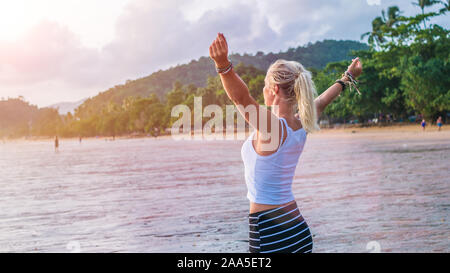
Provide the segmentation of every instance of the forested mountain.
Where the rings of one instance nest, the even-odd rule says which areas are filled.
[[[85,101],[78,111],[79,115],[92,114],[93,109],[100,109],[110,101],[120,104],[127,96],[137,96],[146,97],[153,93],[163,100],[166,93],[171,90],[175,82],[178,81],[183,85],[192,84],[198,87],[205,87],[206,85],[208,76],[215,76],[216,74],[212,60],[208,57],[202,57],[197,60],[192,60],[190,63],[181,65],[165,70],[160,70],[146,77],[135,80],[130,80],[122,85],[117,85]],[[369,48],[368,45],[355,41],[348,41],[324,40],[295,48],[291,48],[284,52],[266,54],[262,52],[258,52],[254,55],[246,54],[241,55],[237,54],[230,55],[230,59],[235,65],[239,63],[253,66],[264,71],[277,59],[283,59],[299,61],[307,68],[323,69],[328,63],[351,59],[351,50],[365,50]],[[88,110],[89,113],[83,113],[83,110]]]
[[[23,97],[19,96],[18,98],[9,98],[6,100],[0,100],[0,137],[7,136],[13,137],[33,135],[55,135],[59,126],[61,125],[64,118],[61,118],[56,109],[50,108],[39,108],[35,105],[32,105],[25,101]]]
[[[38,111],[37,106],[33,106],[23,101],[22,96],[16,99],[0,100],[0,135],[4,135],[4,132],[13,131],[17,132],[19,134],[27,134],[28,132],[29,121],[35,116]]]
[[[229,56],[235,65],[235,70],[246,84],[252,97],[260,104],[264,103],[262,90],[265,84],[265,74],[269,65],[277,59],[297,60],[311,70],[316,88],[319,95],[335,82],[347,68],[353,53],[363,59],[364,71],[358,79],[361,94],[347,88],[322,112],[321,118],[344,123],[350,119],[368,124],[374,118],[388,114],[395,120],[400,121],[405,120],[412,115],[419,115],[431,123],[441,116],[446,122],[446,117],[450,117],[450,60],[450,31],[436,24],[424,24],[432,18],[446,15],[450,8],[443,2],[429,3],[441,7],[438,11],[426,13],[419,11],[416,15],[405,17],[397,6],[390,7],[373,20],[371,29],[362,36],[367,37],[370,46],[352,41],[339,41],[327,40],[277,53],[236,54]],[[38,108],[20,98],[0,101],[0,137],[41,136],[111,136],[133,134],[157,135],[161,133],[169,133],[172,125],[179,117],[172,116],[173,107],[181,104],[186,106],[193,112],[195,98],[200,97],[203,105],[217,105],[222,108],[233,103],[226,94],[220,78],[215,71],[213,62],[206,56],[189,63],[154,73],[146,77],[119,85],[88,99],[76,109],[74,114],[59,115],[57,110],[52,108]],[[202,117],[201,124],[207,124],[209,117]]]

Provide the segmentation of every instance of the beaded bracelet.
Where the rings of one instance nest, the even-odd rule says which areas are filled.
[[[233,67],[232,63],[233,62],[229,61],[230,63],[227,67],[220,69],[216,67],[216,72],[220,74],[224,74],[229,72]]]
[[[346,71],[343,75],[342,73],[342,77],[347,76],[345,77],[349,78],[349,82],[348,83],[350,91],[352,90],[352,85],[355,88],[359,95],[361,95],[360,91],[359,90],[356,85],[358,84],[358,81],[355,80],[352,74],[348,71]]]

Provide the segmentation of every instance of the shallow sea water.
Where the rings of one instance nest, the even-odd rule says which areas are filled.
[[[60,140],[60,152],[53,151],[53,141],[21,141],[0,143],[0,252],[234,252],[248,252],[248,208],[243,166],[240,155],[242,140],[227,141],[223,140],[201,141],[142,138],[107,141],[102,139],[70,140]],[[321,134],[309,136],[297,168],[293,188],[297,203],[313,234],[314,252],[368,252],[369,242],[375,241],[381,252],[450,252],[450,225],[448,219],[450,208],[450,137],[437,133],[424,137],[420,134],[396,133],[391,136],[386,133],[352,134]]]

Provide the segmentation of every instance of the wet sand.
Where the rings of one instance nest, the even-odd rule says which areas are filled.
[[[222,140],[205,141],[197,140],[175,141],[167,137],[127,139],[116,138],[116,142],[93,138],[83,140],[81,144],[75,139],[60,139],[59,153],[54,152],[52,140],[12,141],[0,145],[0,185],[2,192],[0,199],[0,252],[71,252],[73,244],[82,252],[247,252],[248,228],[248,207],[242,162],[240,156],[241,140],[228,141]],[[367,244],[373,240],[379,244],[381,252],[450,252],[450,225],[448,219],[450,204],[449,168],[450,150],[450,130],[423,132],[416,126],[399,128],[363,128],[325,129],[309,136],[299,163],[293,185],[293,191],[301,211],[313,232],[314,252],[367,252]]]

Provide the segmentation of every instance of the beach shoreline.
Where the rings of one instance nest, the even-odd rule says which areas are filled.
[[[400,124],[376,126],[362,126],[357,124],[355,125],[342,125],[331,128],[321,128],[320,130],[310,135],[325,135],[334,134],[338,135],[353,134],[384,134],[389,132],[394,133],[411,133],[416,134],[418,133],[426,135],[435,132],[447,135],[450,131],[450,127],[444,125],[439,132],[438,127],[434,125],[429,126],[423,131],[419,124]],[[128,135],[122,135],[113,137],[111,136],[104,136],[82,137],[82,141],[87,140],[101,140],[110,141],[126,139],[166,139],[175,138],[170,134],[165,134],[155,137],[148,134],[130,134]],[[6,138],[0,139],[0,143],[24,141],[50,141],[54,140],[54,137],[40,136],[30,136],[32,137],[10,138],[12,139]],[[235,132],[235,139],[242,139],[249,136],[249,131],[243,132],[244,131]],[[59,140],[72,141],[79,141],[79,137],[64,137],[58,136]],[[191,137],[193,138],[195,134],[201,134],[197,131],[191,131]],[[216,139],[220,138],[220,133],[216,135]],[[187,139],[189,135],[185,134],[183,138]],[[225,130],[222,135],[225,137]]]

